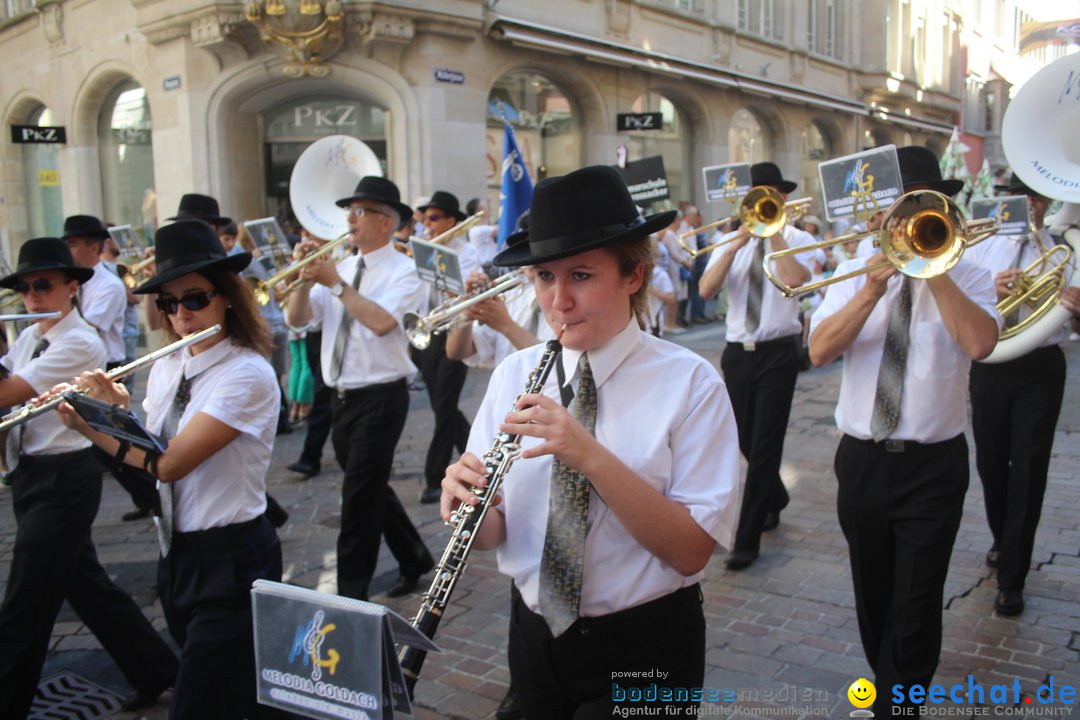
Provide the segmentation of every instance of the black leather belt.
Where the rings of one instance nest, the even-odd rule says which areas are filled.
[[[389,382],[377,384],[351,389],[335,389],[335,395],[339,401],[346,402],[364,397],[373,394],[390,390],[395,388],[395,386],[405,386],[405,381],[403,378]]]
[[[729,342],[728,345],[737,348],[747,352],[753,352],[759,350],[768,349],[780,346],[786,346],[796,344],[799,335],[790,335],[782,337],[763,341],[734,342]]]

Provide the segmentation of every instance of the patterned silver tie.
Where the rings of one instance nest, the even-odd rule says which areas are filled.
[[[764,275],[763,264],[766,239],[750,238],[754,245],[754,249],[748,276],[748,289],[745,324],[745,328],[748,333],[756,332],[760,324],[760,317],[763,299],[764,283]]]
[[[890,314],[881,363],[878,377],[870,428],[873,439],[879,441],[886,439],[896,428],[898,424],[909,341],[912,306],[911,289],[911,278],[905,275],[902,279],[900,289]]]
[[[540,610],[555,637],[564,633],[577,619],[580,605],[584,560],[584,553],[590,492],[589,480],[582,474],[554,459],[552,468],[548,517],[540,570],[539,597]],[[582,355],[579,364],[580,377],[572,411],[573,416],[591,433],[595,434],[597,393],[587,355]]]
[[[354,320],[347,308],[343,307],[342,319],[338,329],[331,357],[330,376],[328,384],[332,385],[340,376],[342,369],[351,325]],[[363,258],[359,258],[355,274],[351,286],[355,291],[359,288],[365,265]]]
[[[5,459],[9,474],[13,472],[18,465],[23,445],[23,435],[25,427],[25,422],[12,428],[8,433],[5,443]],[[46,338],[41,338],[35,347],[31,356],[31,360],[38,358],[49,347],[49,342]]]
[[[159,545],[163,557],[167,556],[171,548],[171,542],[174,529],[174,491],[172,483],[159,482],[158,490],[161,508],[161,515],[154,518],[158,534]],[[187,378],[183,369],[173,400],[162,424],[161,434],[167,440],[175,436],[178,430],[179,423],[190,400],[193,378]]]

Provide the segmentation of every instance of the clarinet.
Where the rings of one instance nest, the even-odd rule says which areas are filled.
[[[450,525],[454,528],[450,539],[435,570],[435,576],[429,589],[424,595],[420,608],[412,625],[432,640],[457,582],[466,569],[466,560],[473,546],[476,529],[480,526],[490,509],[504,478],[517,458],[521,434],[499,433],[482,459],[488,474],[488,483],[484,488],[473,487],[472,491],[480,501],[475,505],[462,504],[451,514]],[[523,394],[540,393],[561,351],[561,346],[557,339],[547,342],[542,358],[530,375]],[[399,659],[410,698],[428,652],[407,646],[402,649]]]

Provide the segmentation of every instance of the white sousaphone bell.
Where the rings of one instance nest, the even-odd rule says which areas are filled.
[[[981,362],[996,363],[1010,361],[1040,346],[1068,321],[1070,314],[1060,303],[1060,297],[1072,279],[1076,254],[1080,251],[1080,136],[1075,132],[1080,123],[1080,55],[1068,55],[1041,69],[1022,86],[1006,110],[1002,128],[1003,150],[1015,174],[1036,193],[1065,202],[1061,212],[1046,218],[1046,226],[1064,238],[1061,243],[1045,251],[1042,258],[1024,269],[1023,277],[1012,295],[998,303],[998,308],[1007,312],[1022,304],[1032,308],[1030,315],[1014,326],[1003,328],[995,350]]]

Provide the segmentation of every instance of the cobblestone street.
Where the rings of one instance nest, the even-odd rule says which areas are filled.
[[[840,378],[840,364],[800,374],[786,444],[782,475],[792,497],[778,528],[764,536],[761,558],[747,571],[728,572],[718,554],[709,564],[703,586],[708,625],[706,687],[731,688],[742,697],[731,717],[846,717],[852,709],[845,692],[854,679],[870,675],[859,640],[845,542],[837,522],[832,461],[838,436],[832,416]],[[1080,686],[1080,382],[1080,341],[1066,344],[1070,371],[1033,563],[1025,594],[1028,609],[1016,618],[998,617],[992,609],[996,586],[994,574],[983,562],[991,541],[983,510],[981,486],[974,469],[945,592],[944,645],[935,682],[967,684],[968,674],[984,685],[1018,682],[1031,695],[1053,674],[1056,685]],[[435,638],[445,652],[429,656],[416,691],[417,718],[491,718],[506,689],[508,675],[505,651],[510,582],[496,571],[493,552],[475,554]],[[278,438],[269,490],[292,515],[281,531],[287,583],[333,592],[335,572],[335,547],[341,476],[327,447],[320,475],[305,481],[284,468],[298,457],[304,428]],[[151,521],[120,522],[131,501],[109,476],[93,534],[101,561],[161,630],[165,627],[152,585],[157,554],[156,536]],[[397,451],[393,485],[437,558],[449,536],[433,505],[418,504],[423,461],[433,420],[425,392],[413,392],[407,426]],[[66,668],[122,694],[129,691],[113,664],[66,605],[55,627],[45,676]],[[381,594],[396,577],[397,569],[384,545],[372,597],[411,619],[419,603],[419,594],[391,601]],[[675,339],[717,363],[723,336],[722,323],[695,327]],[[7,577],[14,531],[10,490],[0,491],[0,578]],[[489,373],[472,371],[462,404],[468,417],[478,407]],[[168,694],[149,713],[116,715],[120,718],[165,718]]]

